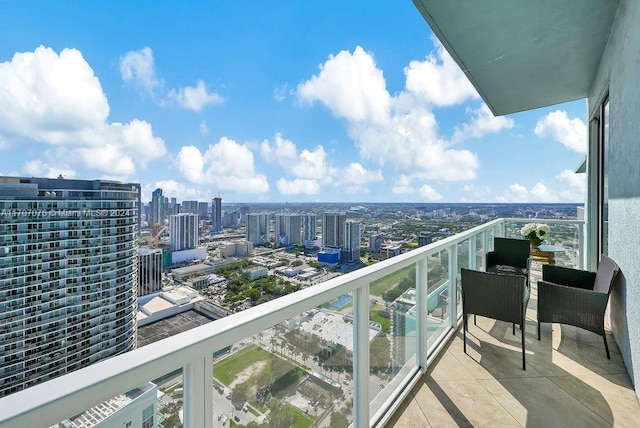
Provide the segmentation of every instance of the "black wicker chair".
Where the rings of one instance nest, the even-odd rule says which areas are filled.
[[[593,332],[602,336],[604,342],[607,358],[611,359],[609,351],[604,326],[604,316],[613,283],[619,272],[619,267],[613,260],[606,256],[602,255],[597,271],[593,272],[550,265],[543,265],[542,280],[538,281],[538,340],[540,340],[540,323],[547,322],[572,325]]]
[[[520,275],[498,274],[465,269],[463,268],[461,272],[462,301],[463,311],[463,336],[464,350],[466,354],[466,332],[468,328],[468,315],[473,314],[520,325],[522,340],[522,356],[523,370],[526,370],[525,355],[525,323],[526,309],[530,294],[524,277]]]
[[[500,238],[495,236],[494,241],[494,250],[486,253],[486,271],[488,272],[512,274],[517,275],[521,275],[527,278],[527,284],[531,260],[530,253],[530,241],[522,239]]]

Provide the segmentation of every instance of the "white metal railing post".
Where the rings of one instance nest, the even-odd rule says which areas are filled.
[[[582,270],[584,265],[584,260],[586,259],[585,254],[585,242],[584,225],[577,225],[578,233],[578,249],[579,253],[577,259],[578,264],[577,268]]]
[[[477,268],[477,250],[476,246],[477,238],[474,234],[474,236],[470,237],[468,241],[469,264],[469,269],[474,270],[478,269]]]
[[[208,354],[199,357],[183,368],[184,382],[183,387],[184,401],[184,426],[187,428],[207,428],[213,426],[213,376],[212,372],[213,360],[212,355]]]
[[[457,244],[455,243],[449,246],[447,250],[448,252],[448,264],[449,286],[449,292],[448,307],[450,327],[454,329],[457,328],[457,256]]]
[[[481,234],[481,240],[483,260],[482,262],[483,266],[483,270],[486,270],[486,254],[488,251],[488,235],[486,230],[483,230]]]
[[[427,370],[428,328],[427,324],[428,320],[428,261],[426,256],[418,262],[416,273],[416,283],[417,317],[416,330],[417,340],[416,359],[418,367],[424,372]]]
[[[353,294],[354,302],[353,311],[354,326],[353,379],[353,426],[356,428],[369,426],[369,379],[370,375],[369,320],[369,285],[365,284],[357,288]]]

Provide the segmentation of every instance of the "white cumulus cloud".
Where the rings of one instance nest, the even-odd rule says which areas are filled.
[[[465,139],[472,138],[479,138],[490,133],[495,133],[505,129],[509,129],[513,127],[514,123],[513,119],[502,116],[495,117],[486,104],[484,102],[478,109],[467,108],[467,112],[471,117],[471,121],[462,125],[461,127],[456,127],[455,131],[452,137],[452,142],[456,143]]]
[[[397,194],[412,194],[415,190],[412,185],[412,178],[409,176],[403,174],[395,180],[392,189],[392,193]]]
[[[145,167],[147,161],[162,157],[166,152],[164,141],[154,135],[151,125],[145,121],[134,119],[128,123],[108,123],[109,105],[98,78],[77,49],[64,49],[58,54],[53,49],[41,46],[30,52],[16,53],[10,61],[0,63],[0,124],[0,140],[10,144],[56,146],[56,151],[38,150],[33,153],[49,152],[47,159],[31,159],[36,162],[30,164],[33,171],[40,164],[42,172],[58,170],[69,173],[73,164],[108,174],[129,176],[135,173],[137,166]]]
[[[446,74],[458,66],[439,49],[427,62],[428,76],[423,76],[419,64],[415,63],[406,69],[407,89],[393,96],[388,93],[382,71],[377,67],[372,55],[359,46],[352,52],[343,51],[320,64],[320,73],[299,84],[297,90],[298,99],[304,103],[321,102],[336,116],[347,120],[347,133],[352,138],[363,159],[394,167],[401,172],[412,170],[411,175],[422,180],[452,181],[475,180],[479,164],[476,154],[468,150],[453,148],[455,142],[447,140],[439,135],[436,117],[431,109],[431,105],[448,105],[462,102],[477,95],[464,76],[452,78]],[[464,134],[469,137],[499,131],[512,125],[511,119],[488,117],[482,108],[471,111],[473,121],[460,129],[458,139]],[[431,94],[423,86],[426,78],[429,83],[429,73],[435,73],[456,87],[457,94],[450,99]],[[437,78],[434,85],[445,85]]]
[[[538,181],[529,191],[525,186],[518,183],[511,184],[502,194],[496,198],[498,202],[508,203],[543,202],[557,202],[558,198],[555,192],[548,188],[548,186]]]
[[[297,178],[291,180],[289,179],[281,178],[276,181],[276,186],[281,194],[286,195],[297,195],[301,194],[314,195],[320,193],[321,188],[319,184],[316,180],[304,179]]]
[[[183,146],[179,152],[176,159],[178,169],[184,178],[194,183],[208,186],[218,191],[227,191],[239,193],[265,193],[270,189],[265,176],[256,172],[253,154],[247,146],[236,142],[226,137],[222,137],[216,144],[211,144],[203,154],[196,146]]]
[[[221,104],[224,100],[220,95],[214,92],[208,92],[203,81],[199,80],[195,87],[188,86],[171,90],[168,95],[168,98],[174,101],[179,107],[190,110],[197,111],[201,111],[204,106],[211,104]]]
[[[584,202],[586,195],[586,174],[582,173],[576,173],[573,171],[568,169],[563,171],[556,177],[562,184],[560,191],[559,190],[560,199],[564,201],[577,202]]]
[[[587,150],[587,129],[586,125],[581,119],[577,118],[570,119],[566,111],[557,110],[547,114],[538,121],[534,130],[536,136],[541,137],[549,137],[576,152],[584,154]]]
[[[155,67],[154,55],[152,49],[147,46],[140,50],[128,52],[120,58],[120,69],[121,77],[124,81],[132,84],[149,95],[160,105],[176,105],[181,108],[194,111],[201,111],[206,105],[223,103],[224,98],[216,92],[210,92],[202,80],[198,80],[195,86],[187,86],[171,89],[165,88],[165,82],[157,77]]]
[[[388,120],[388,114],[391,98],[386,89],[386,84],[381,70],[377,68],[372,56],[361,47],[357,46],[352,54],[348,51],[342,51],[335,56],[331,55],[327,61],[320,67],[320,72],[307,81],[298,85],[297,92],[300,101],[311,103],[315,101],[320,101],[330,109],[335,116],[345,118],[351,121],[364,121],[381,124]]]
[[[429,185],[425,184],[420,187],[419,192],[420,195],[423,200],[428,201],[438,201],[442,199],[442,195],[440,194],[432,187]]]
[[[423,61],[411,61],[409,66],[405,68],[406,84],[407,90],[427,102],[436,106],[449,106],[459,104],[470,99],[478,99],[479,95],[475,89],[453,59],[439,42],[433,37],[436,50]]]
[[[71,168],[53,167],[39,160],[32,160],[26,162],[24,166],[24,171],[27,176],[42,177],[53,178],[57,178],[60,176],[67,179],[72,179],[76,177],[76,172]]]

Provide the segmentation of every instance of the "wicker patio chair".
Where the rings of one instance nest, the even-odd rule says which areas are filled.
[[[523,239],[515,239],[494,237],[494,250],[486,253],[486,271],[490,272],[512,274],[525,276],[528,284],[528,277],[531,259],[530,254],[530,241]]]
[[[530,294],[524,277],[520,275],[499,274],[470,270],[461,268],[461,279],[463,315],[463,338],[464,350],[466,354],[466,334],[468,327],[468,315],[472,314],[503,321],[519,324],[522,338],[522,358],[523,370],[526,370],[525,353],[525,322],[526,308]]]
[[[609,257],[602,255],[597,271],[593,272],[557,266],[543,265],[542,280],[538,280],[538,340],[540,340],[540,323],[545,322],[567,324],[588,330],[602,336],[604,342],[607,358],[611,359],[609,351],[604,326],[604,316],[612,286],[619,272],[619,266]]]

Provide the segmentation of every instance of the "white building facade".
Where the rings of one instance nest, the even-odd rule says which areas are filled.
[[[183,213],[175,215],[169,217],[169,223],[170,243],[172,251],[179,251],[193,249],[197,248],[198,240],[198,214]]]

